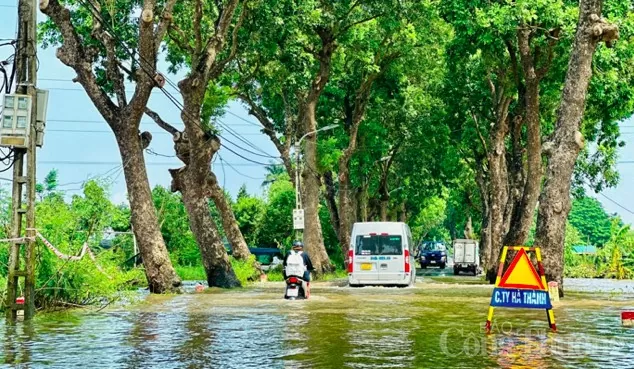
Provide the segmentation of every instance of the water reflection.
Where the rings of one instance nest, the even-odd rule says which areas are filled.
[[[6,324],[4,327],[4,334],[5,338],[4,345],[4,364],[9,364],[14,366],[20,364],[22,368],[30,368],[30,362],[32,361],[31,348],[34,339],[35,331],[31,322],[24,324]]]
[[[123,359],[123,363],[128,369],[147,367],[151,362],[153,347],[157,337],[156,332],[159,318],[158,314],[152,313],[141,312],[127,317],[132,325],[126,337],[125,341],[131,347],[130,355]]]
[[[482,329],[489,300],[487,290],[364,289],[326,288],[313,290],[311,301],[284,301],[276,288],[261,288],[204,294],[151,298],[150,303],[132,308],[89,314],[82,312],[41,315],[31,323],[20,323],[14,326],[0,323],[1,356],[0,367],[104,368],[315,368],[413,368],[436,367],[502,368],[511,367],[559,367],[572,368],[593,366],[622,368],[634,366],[634,330],[621,328],[618,316],[619,307],[601,301],[591,304],[585,299],[569,299],[555,311],[560,332],[552,334],[541,314],[507,309],[496,312],[494,334],[485,335]]]
[[[217,334],[213,326],[212,317],[206,314],[193,313],[187,315],[184,323],[185,327],[185,335],[176,349],[176,354],[178,358],[177,362],[182,363],[183,367],[190,369],[201,368],[211,368],[213,362],[210,348],[215,346]]]

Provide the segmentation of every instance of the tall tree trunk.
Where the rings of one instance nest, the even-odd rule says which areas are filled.
[[[476,181],[480,192],[482,207],[481,211],[482,215],[480,238],[480,264],[484,269],[490,257],[491,251],[491,237],[489,195],[489,188],[487,179],[484,173],[483,164],[480,159],[479,165],[476,171]]]
[[[304,244],[318,275],[328,272],[332,270],[332,266],[324,245],[321,225],[319,216],[320,180],[317,170],[317,148],[316,135],[311,135],[305,139],[305,167],[302,174],[302,201],[305,214]],[[305,132],[311,132],[316,130],[315,109],[317,101],[315,100],[307,103],[305,107],[306,111]]]
[[[360,189],[359,198],[360,196],[359,203],[360,210],[359,215],[361,222],[367,222],[369,218],[369,214],[368,209],[369,205],[368,192],[368,188],[369,184],[366,180]]]
[[[188,166],[182,169],[170,171],[173,178],[172,190],[179,190],[182,195],[183,202],[188,213],[190,226],[198,244],[202,257],[203,264],[207,277],[208,287],[215,287],[228,288],[237,287],[241,285],[237,278],[229,260],[216,225],[211,216],[208,203],[208,196],[205,189],[200,186],[200,173],[192,173],[193,166]]]
[[[241,231],[232,209],[226,198],[224,191],[219,185],[216,177],[214,173],[210,171],[208,179],[209,193],[220,214],[224,232],[230,245],[232,252],[232,256],[238,260],[248,261],[252,255]],[[263,273],[260,263],[254,258],[251,263],[255,273],[248,279],[253,280],[257,280]]]
[[[601,17],[602,0],[581,0],[577,30],[570,58],[556,123],[552,138],[544,147],[548,160],[545,183],[540,199],[535,244],[543,248],[543,261],[547,280],[559,282],[559,294],[563,297],[564,244],[566,220],[571,206],[570,195],[571,178],[577,157],[584,144],[583,136],[579,130],[584,113],[587,90],[592,74],[592,59],[598,43],[604,40],[609,47],[618,37],[617,26],[607,23]]]
[[[172,291],[181,284],[180,278],[176,275],[160,232],[158,221],[153,204],[142,151],[150,144],[151,136],[147,131],[139,136],[139,128],[141,119],[153,88],[157,84],[152,73],[157,73],[155,64],[158,47],[162,41],[172,19],[171,14],[175,4],[174,0],[164,2],[161,7],[164,17],[141,17],[136,38],[138,42],[137,52],[140,58],[145,60],[144,70],[150,69],[151,73],[137,71],[136,75],[131,75],[136,84],[132,98],[127,99],[122,71],[112,36],[107,34],[100,18],[93,13],[91,17],[93,42],[87,43],[83,33],[86,29],[78,30],[73,23],[71,11],[56,0],[40,2],[40,10],[51,18],[57,27],[62,46],[57,49],[56,56],[61,62],[74,70],[77,75],[74,81],[80,83],[95,107],[114,132],[121,155],[130,203],[132,224],[144,265],[150,291],[156,293]],[[106,78],[111,82],[116,102],[106,92],[98,82],[94,65],[99,56],[106,60],[105,67]],[[161,11],[154,0],[146,0],[143,4],[143,14]],[[102,50],[104,54],[98,55]]]
[[[215,174],[210,173],[208,180],[210,195],[220,214],[224,232],[231,247],[233,257],[240,260],[247,260],[251,255],[246,242],[240,230],[234,214],[226,198],[223,190],[219,185]]]
[[[490,244],[486,246],[490,247],[484,267],[486,271],[487,279],[494,282],[497,271],[498,260],[503,244],[505,234],[507,229],[504,216],[508,199],[508,184],[506,156],[505,138],[508,132],[508,108],[513,98],[500,96],[497,100],[496,113],[496,121],[491,132],[490,147],[488,155],[489,187],[490,192],[489,199],[489,206],[490,214],[489,216]]]
[[[340,240],[340,246],[342,250],[342,254],[346,255],[350,245],[350,241],[352,226],[354,222],[352,200],[352,190],[350,183],[348,164],[349,157],[348,160],[340,160],[339,171],[339,212],[340,228],[339,233],[341,237]]]
[[[332,175],[332,172],[328,171],[323,175],[326,189],[326,203],[328,207],[331,222],[336,235],[339,242],[342,243],[340,232],[340,224],[339,211],[338,206],[336,200],[336,190]]]
[[[399,220],[404,223],[406,223],[408,220],[408,214],[406,204],[404,200],[403,202],[401,202],[399,217]]]
[[[534,213],[540,192],[543,172],[542,163],[542,157],[539,84],[542,77],[535,68],[535,61],[530,50],[530,29],[526,27],[518,31],[518,41],[522,67],[525,80],[525,87],[524,96],[525,116],[524,121],[527,128],[526,150],[527,158],[527,170],[525,183],[520,203],[513,213],[510,228],[506,238],[506,244],[520,245],[526,242],[533,220]]]
[[[182,284],[173,267],[158,224],[158,220],[152,199],[143,153],[144,145],[138,133],[131,130],[115,134],[119,146],[130,204],[132,228],[138,243],[138,247],[141,255],[150,291],[154,293],[161,293],[171,291]]]
[[[382,197],[380,203],[380,219],[383,223],[384,222],[388,221],[388,214],[389,198],[386,198]]]
[[[317,275],[332,271],[333,268],[325,248],[319,216],[320,176],[317,170],[317,134],[312,132],[317,131],[316,110],[319,99],[329,79],[332,60],[332,56],[336,48],[334,35],[331,29],[321,29],[318,33],[323,45],[318,53],[319,69],[312,82],[308,94],[300,104],[299,121],[305,133],[309,134],[305,139],[304,168],[302,174],[302,198],[305,222],[304,237],[305,248],[309,254]]]

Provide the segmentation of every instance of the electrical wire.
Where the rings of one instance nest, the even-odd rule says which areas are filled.
[[[264,177],[255,177],[247,175],[237,170],[234,166],[229,163],[224,163],[228,166],[235,172],[239,175],[250,179],[257,180],[262,180],[267,179]]]
[[[225,190],[226,180],[226,176],[224,162],[221,155],[219,154],[218,153],[218,157],[220,161],[223,174],[223,187],[222,185],[223,191],[227,191]]]
[[[616,201],[612,199],[606,195],[602,193],[598,193],[602,196],[622,209],[630,213],[630,214],[634,214],[634,211],[631,210],[622,205]]]
[[[103,130],[96,130],[74,129],[47,129],[46,132],[54,132],[77,133],[112,133],[111,131]],[[153,135],[155,134],[160,135],[172,135],[168,132],[164,131],[147,131]],[[256,155],[264,157],[278,159],[278,157],[267,156],[249,151],[247,149],[241,148],[243,150]],[[242,135],[249,136],[258,136],[261,134],[253,133],[245,133]],[[229,142],[235,145],[232,141],[226,140]]]
[[[216,120],[218,121],[219,125],[229,131],[230,133],[241,141],[257,151],[258,151],[265,155],[254,154],[256,155],[269,158],[278,159],[281,157],[279,156],[273,156],[269,154],[265,151],[242,138],[237,132],[227,125],[223,123],[220,119]],[[244,152],[245,151],[249,152],[245,148]]]
[[[149,63],[138,51],[131,51],[129,47],[119,38],[111,27],[109,23],[105,22],[101,16],[99,10],[92,3],[82,0],[78,2],[93,9],[90,11],[96,19],[110,32],[113,39],[117,41],[125,50],[130,56],[132,62],[136,62],[139,66],[149,77],[153,79],[158,71],[153,64]],[[175,98],[163,87],[159,87],[168,98],[181,112],[181,113],[189,118],[193,124],[197,125],[200,129],[205,130],[196,119],[192,119],[184,109],[184,105]],[[167,83],[173,87],[178,89],[177,85],[169,79],[166,75],[162,74]],[[144,62],[157,72],[152,75],[152,71],[148,72],[143,65]],[[243,159],[251,162],[258,163],[258,162],[241,155],[238,155]],[[221,146],[226,148],[230,151],[236,153],[230,149],[221,142]],[[138,62],[135,57],[135,52],[139,57]],[[217,135],[224,140],[227,140],[221,135]],[[237,145],[235,145],[239,148],[246,151],[245,149]]]
[[[172,158],[176,157],[176,155],[169,155],[158,153],[153,150],[149,148],[148,148],[145,150],[148,154],[161,157]]]

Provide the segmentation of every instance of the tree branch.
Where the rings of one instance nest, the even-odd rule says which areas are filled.
[[[505,39],[504,42],[507,48],[511,62],[511,68],[515,81],[515,82],[518,87],[519,88],[521,81],[519,73],[518,62],[516,51],[513,44],[507,39]]]
[[[242,9],[238,20],[232,32],[232,41],[231,48],[229,54],[226,58],[215,64],[210,73],[210,78],[215,78],[222,73],[226,65],[234,59],[237,52],[238,42],[238,33],[240,29],[247,14],[247,8],[245,4]]]
[[[202,32],[201,28],[202,16],[202,0],[196,0],[194,17],[193,26],[194,35],[195,39],[194,50],[196,56],[202,52]],[[218,8],[220,12],[220,7],[218,4]]]
[[[146,107],[145,110],[145,114],[155,121],[155,122],[159,127],[163,129],[169,133],[173,136],[175,136],[180,133],[180,131],[162,119],[159,114],[150,109],[151,108]]]
[[[384,15],[383,13],[379,13],[360,20],[352,23],[343,27],[340,32],[335,33],[334,37],[335,39],[346,32],[350,29],[355,26],[372,20]]]
[[[71,15],[69,10],[61,5],[57,0],[50,0],[47,2],[42,2],[39,9],[45,14],[50,17],[58,28],[63,39],[62,46],[57,50],[56,55],[61,62],[70,67],[77,73],[76,81],[80,83],[97,109],[112,128],[118,123],[118,117],[119,109],[111,100],[102,88],[98,84],[92,68],[92,57],[88,53],[84,46],[84,42],[79,36],[71,21]]]
[[[475,124],[476,131],[480,140],[482,146],[485,153],[488,153],[488,148],[485,140],[480,130],[480,129],[477,117],[472,111],[471,114]]]
[[[559,40],[560,29],[559,27],[550,31],[549,32],[550,36],[549,40],[546,60],[541,67],[537,70],[536,74],[538,79],[541,80],[548,72],[552,64],[552,61],[554,57],[554,50],[556,45]]]
[[[217,55],[224,45],[227,34],[237,7],[240,2],[239,0],[228,0],[226,5],[219,12],[219,16],[216,23],[216,27],[214,35],[208,40],[206,44],[204,56],[202,57],[197,69],[201,74],[205,82],[209,77],[210,72],[215,62]]]
[[[266,111],[256,103],[246,94],[239,94],[240,99],[244,101],[250,107],[249,114],[255,116],[263,127],[263,131],[271,140],[281,154],[283,153],[285,148],[279,139],[276,134],[275,126],[268,117]]]
[[[123,75],[118,67],[119,63],[117,59],[113,37],[108,32],[104,31],[102,27],[101,6],[97,1],[89,0],[91,4],[90,10],[93,20],[93,28],[91,34],[94,38],[100,41],[104,46],[106,50],[107,67],[106,71],[108,79],[112,80],[114,92],[118,103],[119,108],[123,108],[127,105],[127,101]]]
[[[175,42],[178,47],[184,52],[193,55],[196,53],[194,47],[192,47],[188,40],[187,36],[184,33],[179,27],[174,24],[170,24],[168,32],[168,35],[173,42]],[[175,35],[170,31],[174,32],[178,35]]]
[[[173,19],[172,12],[176,2],[176,0],[168,0],[165,5],[161,17],[162,19],[157,28],[155,34],[155,49],[157,53],[162,42],[171,24]]]
[[[156,0],[144,0],[139,25],[139,36],[138,49],[140,69],[137,71],[136,84],[136,88],[134,93],[127,108],[133,121],[138,118],[139,123],[152,90],[155,85],[156,67],[156,56],[154,26],[154,15]]]

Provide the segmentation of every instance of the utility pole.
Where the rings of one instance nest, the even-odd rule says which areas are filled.
[[[320,132],[324,131],[331,130],[338,127],[338,124],[332,124],[324,127],[307,133],[300,138],[295,144],[296,165],[295,172],[296,200],[296,207],[293,211],[293,225],[296,232],[296,238],[299,239],[300,232],[304,230],[304,211],[302,207],[301,201],[300,186],[300,163],[301,143],[304,139],[310,135]]]
[[[30,114],[22,116],[14,116],[17,121],[13,126],[24,129],[26,136],[26,142],[22,145],[14,144],[12,149],[14,153],[13,174],[11,233],[10,255],[7,288],[6,314],[9,321],[16,321],[18,310],[24,310],[24,317],[27,321],[35,315],[34,297],[35,291],[35,241],[36,237],[35,224],[36,149],[38,145],[38,133],[43,134],[42,129],[37,126],[38,115],[37,104],[36,76],[37,72],[37,1],[31,0],[19,0],[18,15],[18,39],[16,71],[18,84],[14,101],[18,109],[29,110],[26,105],[30,103]],[[23,304],[18,304],[16,300],[20,288],[19,277],[24,277],[24,297]],[[26,209],[22,205],[23,185],[26,185]],[[26,215],[26,232],[23,238],[22,219],[22,215]],[[20,261],[22,253],[26,256],[24,261]],[[24,166],[26,160],[26,176],[24,176]],[[7,123],[5,115],[3,129]],[[16,138],[10,137],[6,142]],[[21,250],[24,245],[26,250]],[[22,124],[20,118],[24,119]],[[25,127],[20,124],[29,125]]]

